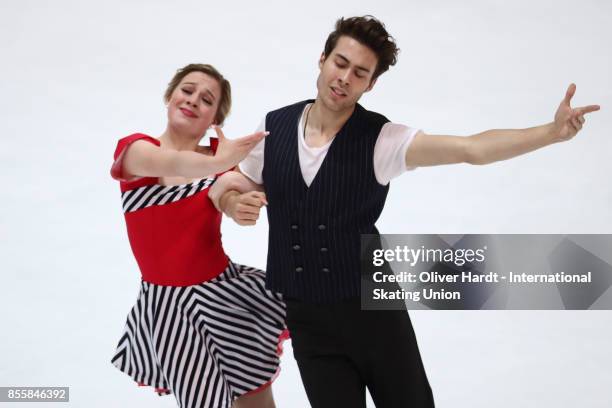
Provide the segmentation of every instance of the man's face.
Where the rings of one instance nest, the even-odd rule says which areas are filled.
[[[318,98],[329,110],[340,111],[353,108],[364,92],[371,90],[375,83],[372,78],[378,62],[377,56],[371,49],[352,38],[347,36],[341,36],[332,52],[326,58],[322,55],[319,63],[320,73],[317,80]]]

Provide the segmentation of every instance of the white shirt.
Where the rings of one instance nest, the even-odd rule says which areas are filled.
[[[387,122],[381,129],[375,145],[373,158],[374,170],[377,181],[382,185],[387,185],[391,179],[400,175],[406,171],[415,169],[415,167],[407,167],[405,161],[406,152],[410,144],[419,130],[408,126]],[[323,146],[319,147],[311,147],[307,145],[304,136],[304,127],[305,113],[309,105],[306,105],[298,124],[297,134],[298,140],[298,152],[300,168],[305,182],[309,186],[316,175],[328,151],[333,139]],[[240,171],[257,184],[263,184],[262,172],[264,165],[264,156],[265,138],[263,138],[239,165]],[[258,127],[257,131],[265,131],[265,118]],[[266,137],[274,137],[273,134]]]

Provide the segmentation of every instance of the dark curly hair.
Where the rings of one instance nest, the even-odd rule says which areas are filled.
[[[347,36],[352,38],[371,49],[378,56],[378,63],[372,78],[372,81],[385,72],[392,66],[396,64],[399,50],[394,39],[386,30],[384,24],[374,17],[369,15],[359,17],[343,18],[338,19],[335,25],[335,29],[328,37],[325,44],[324,54],[325,59],[329,56],[335,47],[340,36]]]

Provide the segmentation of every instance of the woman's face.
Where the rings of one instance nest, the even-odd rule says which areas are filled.
[[[197,135],[202,136],[214,121],[218,106],[221,93],[220,86],[217,80],[207,74],[200,72],[192,72],[185,76],[172,93],[168,105],[168,116],[169,126],[178,130]]]

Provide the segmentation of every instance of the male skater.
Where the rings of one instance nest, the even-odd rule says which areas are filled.
[[[269,240],[267,263],[267,288],[283,294],[287,304],[287,325],[291,334],[294,353],[310,403],[314,407],[365,407],[365,386],[369,389],[376,407],[434,407],[434,401],[406,310],[377,312],[360,310],[360,234],[378,233],[374,225],[383,208],[391,179],[414,167],[458,163],[484,164],[507,159],[559,141],[571,139],[582,127],[585,114],[600,109],[594,105],[571,109],[570,102],[576,87],[571,84],[551,123],[533,128],[517,130],[491,130],[468,137],[429,135],[406,126],[390,123],[384,116],[366,110],[357,103],[362,94],[372,89],[378,77],[396,62],[398,49],[381,22],[370,16],[338,20],[320,58],[316,100],[300,102],[268,113],[262,126],[270,133],[238,167],[247,178],[235,172],[222,176],[209,194],[215,205],[243,226],[255,224],[262,204],[268,204]]]

